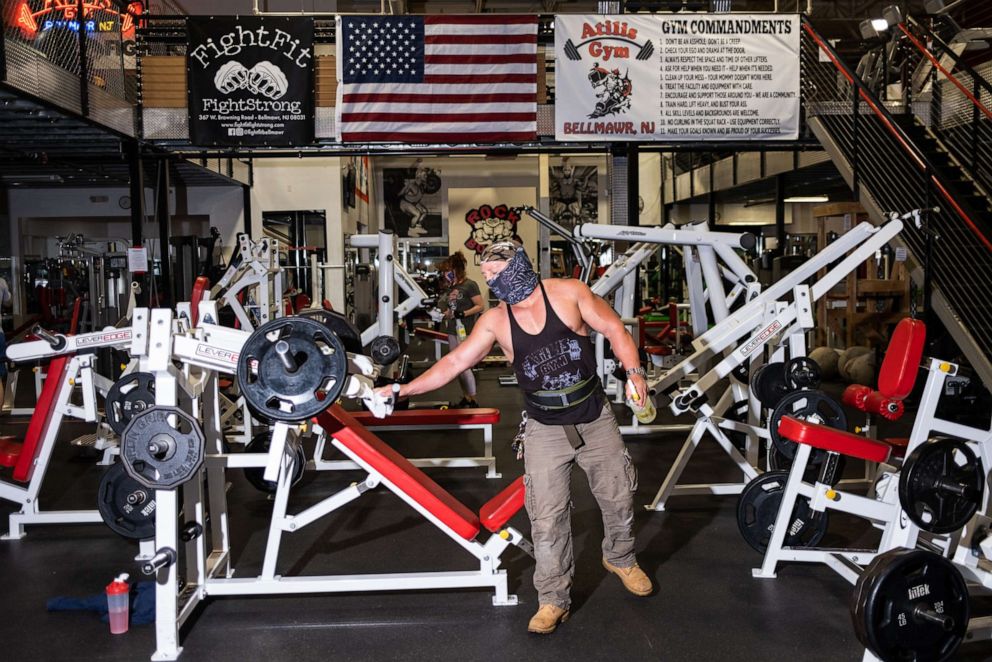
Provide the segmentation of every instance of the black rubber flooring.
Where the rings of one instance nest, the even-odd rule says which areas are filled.
[[[600,565],[601,520],[582,473],[576,469],[573,486],[576,570],[572,619],[551,636],[528,635],[525,625],[536,607],[531,560],[513,547],[503,557],[520,606],[494,607],[486,590],[210,599],[183,630],[183,660],[542,660],[793,660],[816,661],[861,660],[862,649],[853,634],[848,608],[851,586],[826,567],[803,565],[784,566],[775,580],[753,579],[750,570],[762,560],[739,535],[735,517],[736,497],[684,497],[671,500],[668,512],[636,512],[639,561],[658,587],[654,595],[642,599],[629,594]],[[120,571],[140,576],[132,560],[138,548],[101,525],[31,527],[23,540],[0,543],[0,658],[10,660],[146,660],[154,650],[154,626],[137,626],[123,636],[113,636],[95,614],[80,612],[47,613],[44,603],[53,596],[85,596],[97,593]],[[285,536],[280,573],[336,574],[473,568],[472,558],[382,487],[302,531]],[[496,442],[502,479],[487,480],[482,469],[428,470],[453,495],[475,510],[523,471],[508,446],[516,427],[519,392],[498,386],[496,377],[507,369],[489,368],[480,375],[480,401],[504,411]],[[229,493],[235,566],[239,577],[252,576],[260,569],[271,503],[234,470]],[[45,509],[91,507],[101,471],[92,457],[63,442],[41,499]],[[682,444],[682,434],[631,438],[628,445],[641,475],[637,505],[648,504]],[[407,456],[462,453],[471,438],[475,450],[481,448],[480,434],[446,433],[386,436]],[[291,500],[291,509],[301,509],[361,477],[355,471],[306,476]],[[686,481],[731,479],[728,461],[712,442],[704,442],[687,472]],[[825,543],[838,545],[872,537],[867,525],[856,519],[834,518]],[[960,659],[992,660],[992,643],[966,645]],[[92,427],[74,423],[64,430],[65,441],[91,431]],[[6,420],[0,431],[22,433],[26,423]],[[530,528],[523,510],[511,522],[526,533]],[[12,504],[1,502],[2,530]],[[457,387],[448,387],[441,396],[458,400]]]

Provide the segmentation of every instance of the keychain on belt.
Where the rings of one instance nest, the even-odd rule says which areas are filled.
[[[528,418],[527,412],[523,411],[521,414],[521,421],[519,425],[517,433],[511,443],[511,448],[516,454],[516,459],[519,460],[523,459],[524,454],[525,436],[525,431]]]

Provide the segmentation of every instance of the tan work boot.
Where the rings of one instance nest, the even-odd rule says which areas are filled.
[[[543,604],[530,620],[528,627],[528,631],[532,633],[543,634],[549,634],[555,631],[556,627],[567,620],[569,616],[569,611],[550,604]]]
[[[640,596],[647,596],[652,592],[653,588],[651,581],[643,571],[637,564],[629,568],[620,568],[611,564],[604,557],[603,562],[603,567],[610,572],[618,576],[626,589],[633,594]]]

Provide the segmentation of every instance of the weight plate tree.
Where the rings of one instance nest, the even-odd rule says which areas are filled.
[[[896,549],[877,556],[859,578],[852,597],[851,614],[857,637],[873,654],[885,662],[895,661],[942,662],[952,659],[967,631],[970,609],[967,587],[961,574],[950,560],[931,552],[920,550]]]
[[[248,404],[256,414],[271,421],[300,422],[319,414],[336,401],[344,387],[348,369],[347,356],[341,340],[326,326],[317,320],[296,316],[273,320],[255,330],[245,343],[240,353],[237,371],[238,383]]]
[[[762,554],[766,551],[780,507],[782,496],[788,477],[788,471],[769,471],[751,481],[745,488],[739,497],[737,515],[738,526],[746,542],[754,549]],[[826,531],[828,522],[827,513],[816,513],[810,510],[808,498],[800,496],[797,500],[790,522],[790,527],[783,544],[789,547],[812,547],[819,543]]]

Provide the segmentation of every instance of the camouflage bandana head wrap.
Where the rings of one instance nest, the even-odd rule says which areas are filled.
[[[499,241],[489,246],[481,256],[481,263],[503,261],[508,263],[505,269],[498,274],[491,280],[486,281],[493,295],[510,306],[519,303],[527,298],[538,287],[538,277],[531,264],[523,248],[515,243],[508,241]]]

